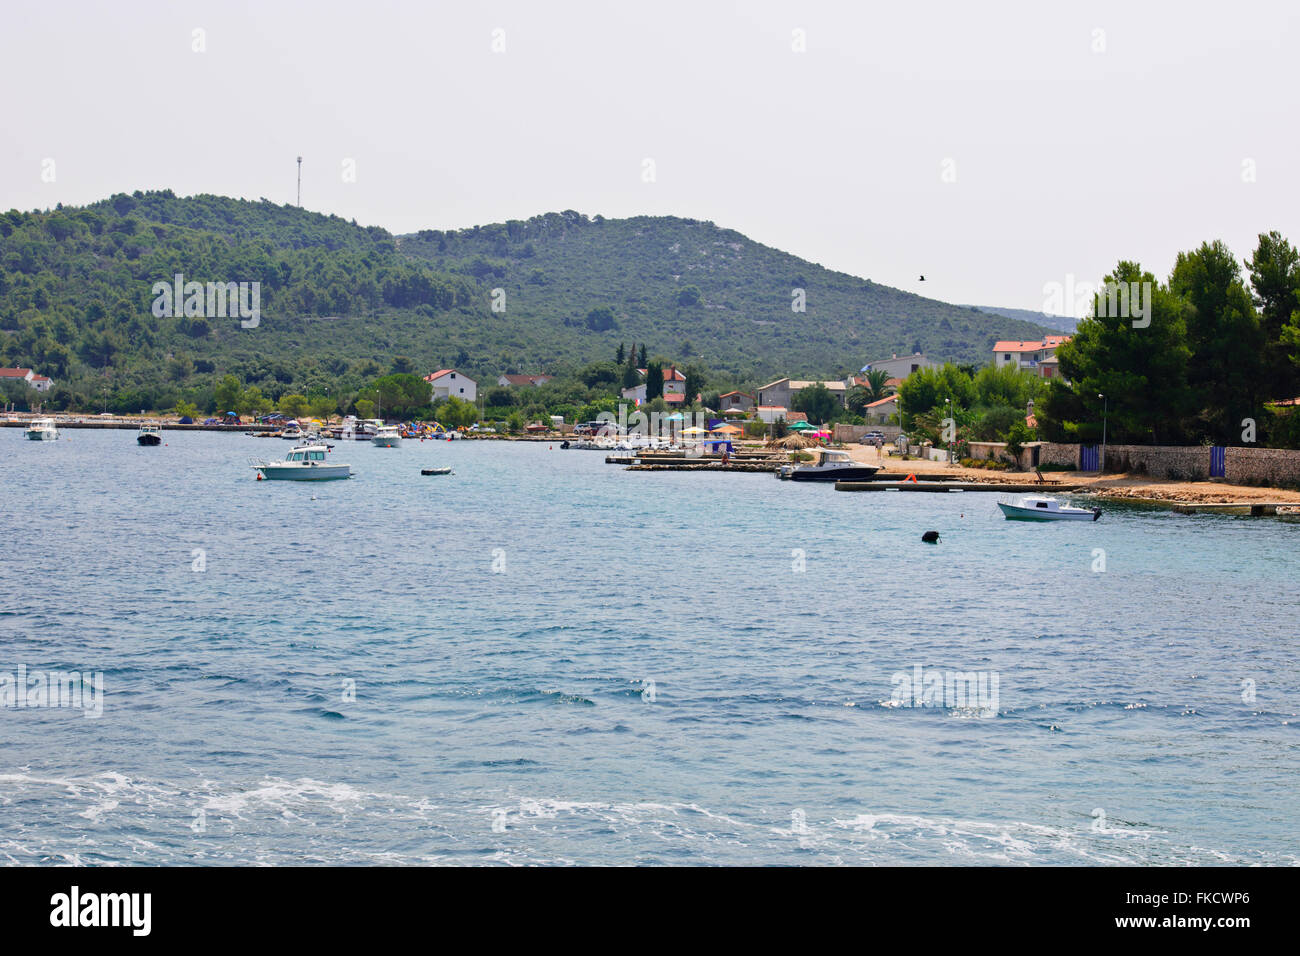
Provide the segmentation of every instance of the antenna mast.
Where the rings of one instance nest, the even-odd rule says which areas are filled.
[[[298,170],[297,179],[297,204],[301,209],[301,171],[302,157],[300,154],[297,158],[297,166]]]

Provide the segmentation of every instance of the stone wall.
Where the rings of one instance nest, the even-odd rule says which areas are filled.
[[[1287,485],[1300,486],[1300,451],[1294,450],[1242,447],[1227,447],[1225,455],[1226,481],[1240,484]]]
[[[1106,445],[1105,472],[1126,472],[1179,480],[1209,479],[1211,451],[1210,446],[1156,446]],[[1225,477],[1219,480],[1234,484],[1279,486],[1300,485],[1300,451],[1292,450],[1229,446],[1225,453]],[[1049,443],[1042,446],[1039,463],[1079,467],[1081,445],[1074,443]]]
[[[1076,443],[1044,443],[1040,455],[1040,464],[1062,465],[1078,469],[1080,454],[1080,445]]]
[[[862,435],[872,431],[881,432],[886,442],[892,442],[901,432],[901,428],[896,425],[874,424],[863,425],[835,424],[832,429],[832,436],[834,441],[848,443],[857,442]]]
[[[1134,473],[1151,477],[1181,480],[1209,479],[1211,450],[1209,446],[1154,446],[1106,445],[1103,471]]]

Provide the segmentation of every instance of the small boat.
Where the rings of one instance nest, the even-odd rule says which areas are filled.
[[[400,431],[396,425],[379,425],[372,438],[372,443],[379,447],[397,447],[400,445],[402,438]]]
[[[29,440],[44,441],[56,440],[59,435],[53,419],[49,418],[40,418],[32,421],[30,425],[25,431],[25,435]]]
[[[452,468],[450,467],[439,467],[437,468],[422,469],[421,474],[425,476],[440,475],[448,475],[453,473]]]
[[[146,423],[142,423],[139,428],[137,435],[137,443],[142,446],[156,446],[161,444],[162,439],[160,426],[156,424]]]
[[[291,420],[285,424],[284,428],[280,432],[280,437],[287,440],[302,441],[305,436],[299,424],[295,421]]]
[[[799,481],[817,481],[824,482],[869,480],[881,469],[877,466],[867,465],[855,461],[847,451],[832,449],[823,449],[817,462],[811,465],[783,465],[776,474],[778,478]]]
[[[1008,502],[998,502],[998,506],[1008,520],[1023,520],[1038,521],[1065,520],[1096,521],[1101,515],[1100,508],[1085,509],[1065,504],[1052,497],[1031,495],[1018,498]]]
[[[351,468],[349,464],[326,463],[328,449],[323,445],[310,444],[297,446],[288,453],[283,461],[270,462],[258,459],[249,459],[250,465],[259,472],[259,479],[278,480],[326,480],[347,478],[351,476]]]

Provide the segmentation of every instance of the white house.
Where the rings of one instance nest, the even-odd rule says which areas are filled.
[[[1022,341],[1006,340],[996,342],[993,349],[995,366],[999,368],[1010,366],[1034,372],[1044,378],[1059,377],[1059,364],[1055,356],[1055,351],[1060,344],[1069,340],[1071,336],[1047,336],[1041,341]]]
[[[917,352],[911,355],[900,356],[895,352],[891,358],[874,361],[867,364],[860,371],[864,373],[875,370],[884,370],[890,378],[904,379],[913,372],[926,368],[935,367],[937,363],[930,360],[921,352]]]
[[[668,366],[662,370],[663,380],[662,396],[665,402],[670,405],[683,405],[686,400],[685,393],[686,377],[673,366]],[[642,381],[637,386],[621,389],[622,398],[640,403],[646,401],[647,389],[644,381],[647,373],[646,369],[638,369]]]
[[[20,368],[5,368],[0,370],[0,381],[20,381],[40,392],[45,392],[49,391],[53,383],[51,379],[45,376],[35,374],[32,369]]]
[[[453,369],[443,369],[424,377],[425,381],[430,384],[434,401],[451,397],[455,397],[468,402],[475,402],[477,387],[475,381]]]

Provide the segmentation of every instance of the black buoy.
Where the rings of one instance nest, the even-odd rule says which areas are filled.
[[[923,533],[922,537],[922,541],[928,543],[939,543],[940,537],[939,532],[932,530]]]

